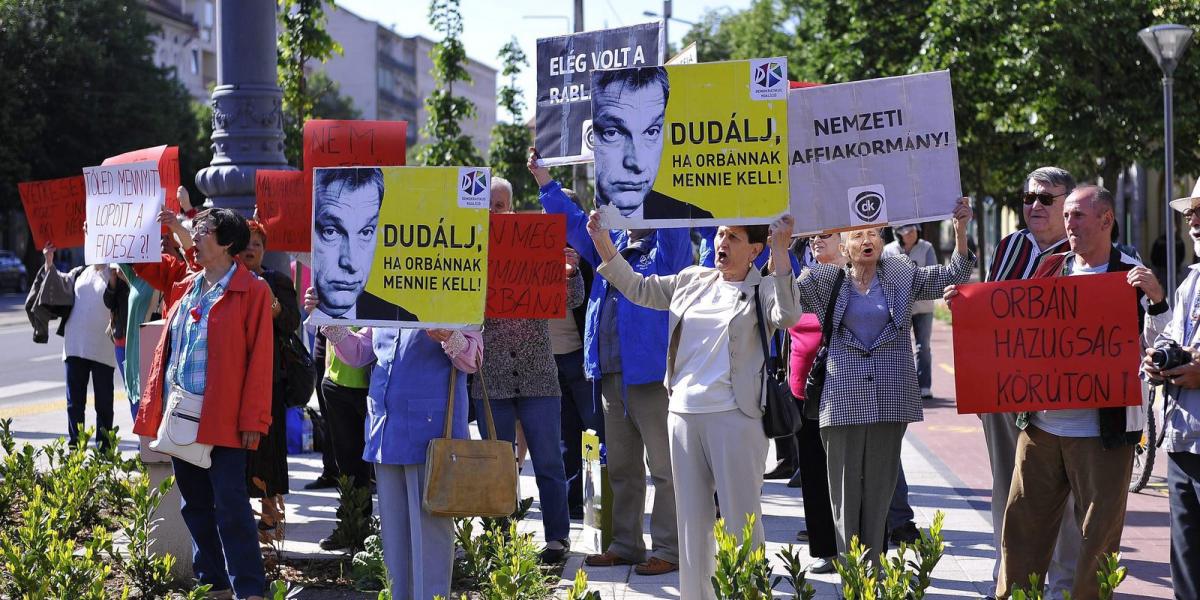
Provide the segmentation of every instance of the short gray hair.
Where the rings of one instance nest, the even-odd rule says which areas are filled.
[[[1023,191],[1029,191],[1029,182],[1036,181],[1048,187],[1063,186],[1065,194],[1069,194],[1076,188],[1076,182],[1073,176],[1067,171],[1061,168],[1052,166],[1045,166],[1036,169],[1027,176],[1023,185]]]
[[[513,185],[506,179],[499,176],[493,176],[490,187],[493,191],[498,188],[505,190],[510,200],[513,198]]]

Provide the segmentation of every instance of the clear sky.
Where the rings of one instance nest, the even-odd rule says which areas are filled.
[[[574,0],[462,0],[461,7],[464,25],[463,40],[469,57],[499,69],[497,56],[500,48],[515,36],[529,59],[530,65],[517,80],[526,100],[525,119],[533,116],[536,80],[533,71],[537,38],[564,34],[573,30]],[[358,15],[393,28],[397,33],[408,36],[421,35],[436,41],[441,38],[428,23],[428,2],[424,0],[337,0],[337,5]],[[655,0],[584,0],[584,29],[602,29],[651,21],[657,18],[643,15],[644,11],[662,12],[663,2]],[[673,0],[672,17],[695,23],[707,10],[735,10],[747,7],[751,0]],[[668,26],[669,41],[677,45],[691,26],[673,19]]]

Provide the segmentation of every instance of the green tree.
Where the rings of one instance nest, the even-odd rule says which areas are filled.
[[[429,166],[478,165],[482,163],[470,137],[463,133],[459,122],[475,118],[477,108],[468,99],[454,95],[453,88],[456,82],[470,83],[471,79],[466,69],[467,56],[461,40],[463,25],[458,0],[431,0],[428,22],[445,37],[432,48],[431,55],[436,90],[424,101],[428,117],[421,133],[428,141],[418,152],[418,163]]]
[[[278,0],[280,30],[277,47],[278,77],[283,94],[283,125],[285,136],[285,153],[290,164],[302,167],[303,126],[305,121],[314,117],[317,96],[309,91],[309,77],[305,72],[305,66],[314,60],[322,64],[335,54],[342,54],[342,47],[326,31],[325,5],[336,9],[333,0]]]
[[[493,175],[507,179],[513,185],[513,206],[515,210],[535,209],[539,207],[536,183],[526,167],[527,151],[532,142],[530,131],[525,125],[523,113],[525,106],[516,79],[523,67],[528,66],[528,62],[515,37],[501,49],[499,55],[502,65],[501,76],[509,78],[507,83],[499,89],[498,106],[510,115],[510,123],[499,122],[492,128],[489,161]]]
[[[152,60],[154,48],[150,38],[157,28],[148,21],[142,3],[123,0],[0,0],[0,90],[0,131],[5,132],[0,147],[0,215],[9,210],[21,210],[17,183],[25,180],[61,177],[79,174],[82,167],[97,165],[109,156],[134,149],[163,144],[186,146],[196,137],[196,121],[191,112],[189,95],[168,69],[158,68]]]

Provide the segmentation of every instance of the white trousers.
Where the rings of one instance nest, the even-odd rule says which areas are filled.
[[[680,547],[680,568],[679,577],[681,598],[709,600],[716,598],[710,581],[716,566],[714,530],[716,511],[714,491],[719,498],[721,512],[727,530],[739,539],[749,513],[755,516],[752,538],[757,545],[764,542],[760,497],[768,445],[761,421],[735,410],[702,414],[670,414],[668,420],[671,462],[674,480]]]

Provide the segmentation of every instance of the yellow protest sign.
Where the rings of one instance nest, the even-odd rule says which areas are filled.
[[[472,167],[315,168],[312,254],[313,282],[319,304],[311,319],[314,323],[433,328],[469,328],[483,323],[486,294],[490,170]]]
[[[593,72],[592,91],[597,200],[608,226],[628,228],[767,223],[788,211],[787,148],[787,69],[785,57],[764,59],[609,70]]]

